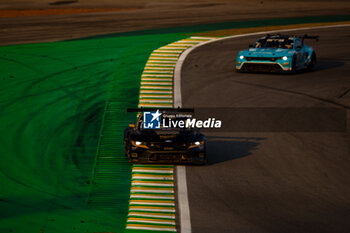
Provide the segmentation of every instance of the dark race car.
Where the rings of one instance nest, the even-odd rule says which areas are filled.
[[[259,39],[248,49],[240,51],[237,56],[236,63],[236,71],[241,72],[283,72],[292,73],[302,69],[306,69],[310,71],[314,69],[316,62],[316,54],[313,48],[304,43],[304,39],[318,39],[318,37],[305,35],[302,37],[276,34],[274,35],[267,35]]]
[[[199,129],[187,127],[174,127],[174,124],[182,124],[183,121],[185,126],[187,120],[193,118],[193,110],[185,112],[179,109],[157,109],[157,112],[153,113],[154,117],[151,119],[158,117],[162,120],[158,128],[145,128],[154,122],[146,124],[144,117],[146,111],[152,113],[152,109],[137,109],[128,111],[143,111],[138,116],[136,124],[131,124],[124,130],[124,144],[125,154],[130,162],[135,163],[181,163],[202,164],[206,164],[206,143],[205,136],[200,133]]]

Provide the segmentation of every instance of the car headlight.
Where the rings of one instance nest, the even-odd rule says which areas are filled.
[[[146,144],[146,142],[136,141],[131,141],[131,144],[136,147],[141,147],[142,148],[149,149],[149,148]]]
[[[287,56],[283,56],[282,58],[284,61],[288,60],[288,57]]]
[[[195,142],[191,142],[189,147],[186,149],[191,149],[197,147],[203,147],[204,143],[204,141],[193,141]]]
[[[244,56],[242,55],[239,56],[240,59],[244,59]]]

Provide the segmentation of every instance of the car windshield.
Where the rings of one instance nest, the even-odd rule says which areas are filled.
[[[276,48],[289,49],[293,48],[293,40],[288,38],[263,38],[265,39],[260,39],[255,43],[253,47],[256,48]]]

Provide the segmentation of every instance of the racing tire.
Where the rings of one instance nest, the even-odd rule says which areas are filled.
[[[239,69],[235,68],[235,71],[238,73],[243,73],[242,69]]]
[[[313,71],[317,61],[316,54],[314,53],[312,53],[311,59],[309,64],[307,66],[307,70],[309,71]]]
[[[202,165],[203,166],[207,164],[208,162],[206,158],[205,160],[199,163],[199,165]]]
[[[296,73],[297,69],[296,71],[296,56],[294,55],[292,59],[292,64],[291,65],[292,69],[291,67],[291,72],[292,74]]]
[[[203,166],[207,164],[208,163],[207,159],[206,159],[202,161],[197,161],[191,163],[194,165],[199,166]]]

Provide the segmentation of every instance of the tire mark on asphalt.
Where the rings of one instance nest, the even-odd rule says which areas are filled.
[[[350,92],[350,88],[348,88],[348,89],[341,93],[338,97],[338,99],[342,98]]]

